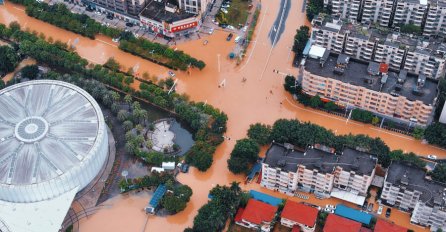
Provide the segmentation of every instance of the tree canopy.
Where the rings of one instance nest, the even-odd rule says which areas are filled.
[[[309,30],[310,31],[309,27],[305,26],[301,26],[298,30],[297,28],[296,34],[294,38],[294,43],[292,49],[296,56],[301,57],[304,49],[307,43],[310,36]]]
[[[7,73],[14,71],[14,70],[17,66],[20,60],[20,59],[15,50],[9,46],[0,46],[0,76],[2,76]]]
[[[431,176],[433,180],[438,181],[444,183],[446,183],[446,165],[444,164],[437,164],[435,168],[431,173]]]
[[[248,137],[253,140],[257,142],[260,145],[265,145],[269,143],[270,143],[270,137],[271,131],[272,129],[270,125],[260,124],[262,123],[255,123],[257,124],[252,124],[248,130]]]
[[[238,140],[232,152],[231,151],[230,159],[226,162],[228,162],[228,167],[230,171],[236,174],[243,173],[248,173],[250,169],[250,165],[254,164],[258,159],[258,154],[260,150],[259,146],[255,140],[249,139],[242,139]]]

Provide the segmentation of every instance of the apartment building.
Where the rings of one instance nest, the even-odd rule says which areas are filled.
[[[309,147],[304,151],[296,149],[292,144],[281,144],[273,143],[268,150],[264,161],[262,165],[262,175],[261,186],[290,195],[294,194],[296,190],[305,192],[314,193],[317,197],[324,198],[330,197],[335,187],[335,194],[331,196],[343,199],[352,202],[363,200],[358,204],[362,205],[366,197],[361,197],[357,198],[357,196],[365,196],[367,190],[370,185],[375,173],[376,158],[369,154],[348,148],[344,148],[342,155],[335,155],[333,149],[328,149],[318,145],[313,147]]]
[[[178,0],[179,6],[179,7],[187,12],[196,14],[200,14],[206,11],[208,5],[210,1],[206,0]]]
[[[277,145],[272,146],[268,149],[266,157],[262,165],[262,179],[260,185],[266,188],[284,193],[288,195],[294,195],[294,192],[297,188],[298,179],[297,172],[298,167],[296,161],[303,157],[303,152],[295,149],[293,145],[285,143],[283,146]]]
[[[437,0],[433,1],[430,1],[429,9],[428,10],[426,19],[423,32],[423,35],[430,36],[435,35],[446,36],[446,1],[444,0]]]
[[[393,9],[395,2],[396,1],[390,0],[364,0],[364,1],[361,18],[361,22],[364,24],[378,23],[380,26],[384,27],[388,27],[391,21],[391,17],[393,13]]]
[[[435,182],[425,177],[426,174],[424,170],[410,163],[404,162],[393,162],[389,167],[385,179],[384,186],[381,197],[382,203],[407,211],[412,212],[411,223],[418,224],[424,226],[429,226],[431,231],[437,231],[437,229],[446,230],[446,184]]]
[[[337,164],[334,171],[334,188],[336,188],[338,192],[347,193],[352,193],[355,195],[366,196],[369,187],[375,174],[375,169],[377,162],[376,156],[363,152],[358,151],[350,148],[345,148],[342,153],[339,157]]]
[[[336,53],[344,53],[355,59],[366,60],[372,60],[381,63],[389,64],[392,69],[404,69],[413,74],[423,74],[428,78],[435,79],[439,79],[444,76],[445,72],[446,54],[446,44],[441,42],[441,40],[411,37],[400,33],[390,32],[387,30],[372,28],[364,24],[347,23],[341,20],[324,15],[320,15],[312,21],[313,29],[312,38],[314,44],[328,49]]]
[[[353,22],[353,21],[357,21],[360,14],[360,11],[362,7],[364,0],[331,0],[332,8],[332,14],[339,17],[347,19]]]
[[[314,45],[310,50],[309,55],[305,62],[302,80],[302,88],[305,93],[312,96],[318,95],[322,98],[335,102],[339,105],[349,108],[353,107],[368,110],[395,120],[408,123],[417,123],[421,125],[426,125],[431,122],[437,93],[437,83],[428,79],[423,75],[414,76],[410,75],[405,76],[405,71],[397,73],[388,71],[388,65],[372,62],[366,62],[354,60],[343,54],[335,54],[325,49],[313,49]]]
[[[342,53],[346,36],[345,28],[343,28],[343,22],[337,18],[333,18],[328,16],[322,15],[318,15],[312,22],[313,26],[312,31],[312,39],[314,43],[318,45],[329,49],[337,53]]]
[[[427,13],[428,7],[428,0],[397,0],[392,25],[396,26],[400,25],[413,24],[417,26],[422,27],[424,24]]]

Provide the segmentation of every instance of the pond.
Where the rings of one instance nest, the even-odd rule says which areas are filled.
[[[175,119],[172,123],[170,129],[175,134],[174,143],[180,146],[181,150],[177,155],[183,156],[189,149],[193,146],[194,142],[192,133],[189,130],[188,126],[184,123],[175,118],[175,115],[146,103],[140,102],[143,109],[147,110],[148,114],[148,120],[151,122],[161,119],[166,118],[173,118]]]

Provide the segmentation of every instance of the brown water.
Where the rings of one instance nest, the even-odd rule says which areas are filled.
[[[145,231],[182,231],[186,226],[191,226],[198,209],[207,202],[207,196],[210,189],[217,184],[225,184],[235,181],[243,182],[242,176],[235,176],[228,172],[226,161],[237,139],[245,137],[249,125],[258,122],[271,124],[279,118],[297,118],[302,121],[310,121],[333,130],[338,134],[352,133],[357,134],[365,134],[383,139],[392,149],[401,149],[425,155],[434,154],[440,157],[446,157],[446,152],[437,148],[423,144],[407,136],[380,130],[372,126],[354,122],[347,123],[345,119],[307,109],[293,101],[290,95],[283,91],[283,76],[272,72],[274,69],[297,76],[298,70],[291,67],[292,56],[290,49],[296,29],[303,24],[308,24],[302,11],[302,0],[293,1],[289,15],[285,25],[285,30],[275,47],[271,50],[268,34],[277,14],[280,1],[264,0],[262,4],[262,11],[257,25],[255,41],[251,45],[244,63],[238,66],[227,58],[235,43],[224,40],[228,34],[217,30],[212,36],[178,45],[178,48],[206,62],[207,66],[203,71],[193,70],[190,75],[184,72],[176,72],[179,78],[178,91],[186,93],[195,101],[205,101],[223,110],[229,116],[227,136],[232,139],[219,146],[214,156],[214,164],[207,172],[202,173],[193,168],[188,174],[180,174],[177,179],[184,184],[190,185],[194,192],[190,202],[185,210],[177,215],[166,217],[149,217]],[[8,3],[0,8],[0,23],[8,23],[15,20],[20,22],[20,24],[64,42],[73,41],[80,38],[76,48],[80,55],[93,62],[103,63],[112,56],[127,68],[137,65],[140,73],[147,71],[152,75],[166,76],[167,69],[121,51],[116,46],[109,38],[99,36],[96,40],[91,40],[28,17],[21,8]],[[149,197],[124,197],[120,196],[103,203],[113,205],[108,209],[102,210],[80,223],[81,232],[112,231],[141,231],[145,221],[145,216],[141,209],[148,203]],[[256,189],[260,191],[272,193],[256,184],[244,185],[245,189]],[[402,220],[394,220],[399,223],[408,224],[408,216]],[[224,79],[226,83],[224,87],[217,87]],[[202,44],[204,39],[210,41],[206,46]],[[242,82],[243,77],[247,78],[246,82]],[[268,55],[271,55],[267,66]]]

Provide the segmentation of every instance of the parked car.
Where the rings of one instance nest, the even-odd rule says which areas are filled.
[[[323,211],[327,213],[334,213],[334,209],[326,207],[326,209],[325,207]]]
[[[204,40],[203,43],[203,45],[207,45],[208,44],[208,40]]]
[[[189,165],[185,163],[183,164],[182,165],[181,171],[184,173],[187,173],[189,169]]]
[[[365,201],[362,207],[362,210],[365,211],[367,210],[368,203],[369,202]]]
[[[386,215],[386,218],[389,218],[391,214],[391,208],[387,208],[386,213],[385,217]]]
[[[381,215],[383,210],[383,206],[379,206],[378,211],[377,209],[377,214],[380,215]]]
[[[435,155],[428,155],[428,157],[427,155],[428,159],[436,160],[437,158],[437,156]]]
[[[127,22],[125,25],[128,27],[132,27],[135,25],[133,23]]]
[[[224,8],[222,8],[221,11],[226,14],[229,12]]]
[[[113,38],[112,41],[117,43],[118,41],[119,43],[120,37],[116,38]]]
[[[234,41],[236,43],[238,43],[240,41],[241,37],[239,36],[237,36]]]
[[[211,28],[209,31],[210,36],[212,33],[213,35],[214,29],[214,28]]]
[[[113,20],[114,18],[114,16],[110,14],[107,14],[106,18],[110,20]]]
[[[168,72],[169,76],[174,77],[175,75],[175,73],[174,72],[169,70]]]
[[[218,25],[223,28],[227,28],[228,26],[228,24],[224,24],[222,23]]]
[[[248,28],[248,26],[244,26],[242,29],[243,32],[246,32]]]
[[[226,40],[228,41],[232,41],[231,40],[233,36],[233,34],[231,33],[227,36]]]

